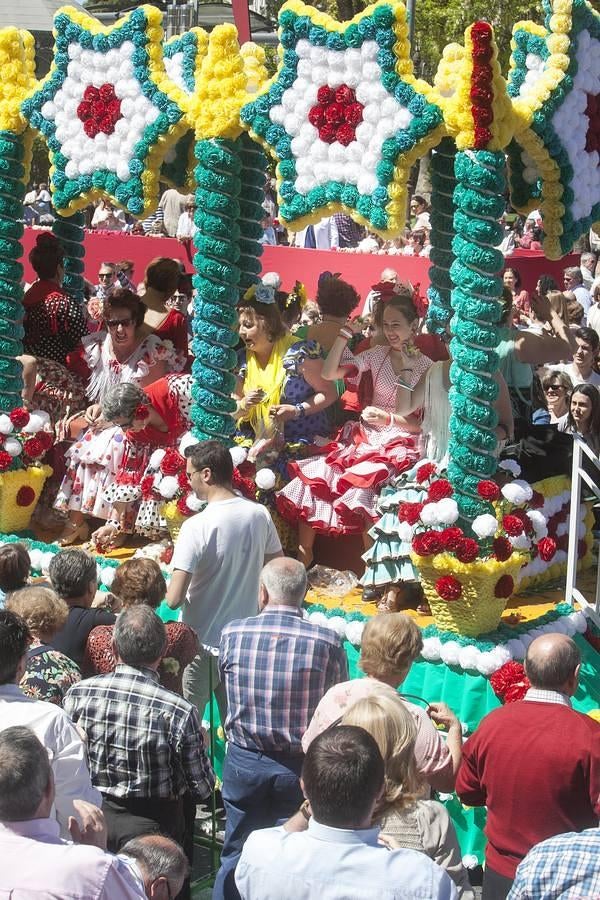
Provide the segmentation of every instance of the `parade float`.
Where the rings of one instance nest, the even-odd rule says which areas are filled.
[[[597,676],[600,659],[582,635],[597,640],[585,613],[539,592],[561,582],[567,562],[569,517],[577,526],[579,567],[592,566],[592,519],[589,503],[573,509],[568,478],[560,476],[530,485],[505,470],[499,479],[495,432],[502,259],[500,225],[507,190],[517,211],[542,210],[544,252],[549,259],[561,258],[600,217],[600,17],[586,0],[547,0],[544,23],[520,22],[514,25],[510,71],[501,73],[493,29],[486,21],[468,27],[462,43],[447,46],[432,85],[414,76],[405,6],[394,0],[382,0],[344,23],[296,0],[288,0],[279,13],[279,61],[276,73],[268,79],[262,50],[251,43],[239,47],[235,26],[219,25],[209,34],[198,28],[163,42],[161,12],[141,5],[109,27],[68,5],[56,14],[54,55],[49,75],[36,82],[34,39],[13,27],[0,32],[0,428],[0,541],[11,542],[26,528],[48,471],[42,463],[49,434],[32,413],[34,432],[21,415],[22,213],[34,135],[43,137],[49,153],[56,233],[66,250],[66,284],[73,295],[81,294],[84,252],[81,209],[102,196],[140,218],[156,208],[160,180],[195,192],[196,216],[193,336],[193,424],[195,439],[216,438],[232,445],[237,302],[242,293],[259,281],[263,188],[268,156],[276,165],[281,220],[294,231],[340,210],[382,236],[395,237],[405,224],[408,171],[421,156],[432,150],[431,251],[428,328],[435,333],[451,332],[450,444],[447,472],[422,475],[413,507],[383,517],[381,527],[408,544],[434,618],[421,618],[425,647],[402,689],[425,700],[444,699],[455,709],[468,733],[498,703],[520,696],[525,683],[521,663],[533,637],[552,630],[574,635],[585,659],[575,706],[585,711],[599,706]],[[366,603],[310,594],[307,617],[335,628],[345,641],[354,676],[364,621],[376,611]],[[156,473],[143,487],[146,499],[160,502],[173,532],[194,509],[179,457],[156,457]],[[467,810],[454,797],[446,798],[465,851],[481,858],[483,810]],[[27,536],[35,572],[43,572],[58,547]],[[272,480],[259,472],[239,474],[241,489],[269,491]],[[97,557],[101,582],[108,589],[117,562]]]

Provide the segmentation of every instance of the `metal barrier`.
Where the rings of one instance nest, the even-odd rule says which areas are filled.
[[[572,476],[569,527],[569,538],[567,568],[565,592],[565,600],[572,605],[576,600],[587,615],[600,627],[600,572],[597,564],[597,571],[595,597],[595,603],[590,603],[576,586],[579,536],[579,524],[576,512],[580,506],[583,481],[600,502],[600,459],[578,435],[573,435],[573,453]],[[598,471],[597,483],[583,467],[585,456],[591,461]]]

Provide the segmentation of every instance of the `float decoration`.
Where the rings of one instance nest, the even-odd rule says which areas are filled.
[[[451,300],[452,282],[450,276],[450,270],[455,257],[452,250],[453,228],[453,195],[456,185],[454,170],[456,148],[452,139],[444,138],[432,154],[430,168],[432,191],[430,221],[431,219],[430,285],[427,291],[428,304],[427,315],[427,328],[430,333],[445,335],[452,315]]]
[[[557,0],[552,4],[545,3],[547,16],[546,29],[529,22],[521,22],[514,26],[509,84],[516,121],[516,139],[521,148],[522,173],[515,153],[510,153],[511,173],[511,188],[517,208],[532,208],[524,184],[539,182],[541,193],[540,205],[544,227],[543,248],[547,258],[556,259],[570,251],[575,241],[600,219],[600,169],[598,162],[600,142],[600,16],[585,0]]]
[[[395,236],[404,224],[406,209],[406,182],[410,165],[443,137],[442,113],[428,84],[414,78],[409,49],[405,6],[398,2],[382,2],[369,7],[349,21],[341,23],[297,0],[288,0],[279,13],[280,41],[283,49],[278,71],[263,93],[241,110],[241,120],[251,134],[276,161],[281,219],[296,230],[336,211],[344,211],[368,227],[386,236]]]
[[[82,303],[85,301],[85,290],[84,286],[85,280],[83,275],[85,250],[84,243],[85,229],[85,217],[83,211],[74,212],[68,219],[56,213],[52,228],[53,233],[64,247],[64,269],[63,286],[68,294]]]
[[[104,195],[136,216],[141,216],[151,211],[158,202],[158,176],[166,151],[182,136],[186,126],[178,100],[182,93],[176,90],[167,95],[158,85],[168,85],[162,59],[162,15],[155,7],[143,6],[134,10],[109,28],[73,7],[64,7],[55,17],[55,50],[51,70],[39,87],[22,105],[22,113],[47,141],[52,165],[51,178],[54,205],[59,213],[66,214],[82,209],[95,199]]]
[[[264,197],[264,187],[267,169],[267,162],[264,152],[248,135],[242,134],[236,142],[242,165],[240,176],[243,186],[243,193],[240,197],[240,214],[239,218],[240,236],[239,242],[240,256],[238,262],[240,270],[239,293],[243,293],[260,280],[261,265],[260,259],[264,248],[260,240],[263,234],[261,221],[265,214],[263,207]]]

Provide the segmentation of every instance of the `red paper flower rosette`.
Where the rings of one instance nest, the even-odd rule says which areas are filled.
[[[478,495],[483,499],[487,501],[492,502],[499,500],[501,496],[500,488],[493,480],[483,480],[478,483],[477,490]]]
[[[36,459],[42,456],[45,452],[44,444],[37,436],[25,440],[23,444],[23,453],[31,459]]]
[[[430,484],[427,494],[429,501],[436,502],[443,499],[451,497],[453,494],[453,488],[449,481],[445,479],[438,479]]]
[[[432,475],[436,474],[437,468],[435,464],[430,462],[431,463],[425,463],[419,466],[416,471],[415,476],[417,482],[421,484],[430,479]]]
[[[2,450],[0,453],[0,472],[5,471],[9,468],[12,462],[13,458],[8,452]]]
[[[508,574],[504,574],[497,580],[494,590],[494,596],[499,599],[509,598],[512,594],[514,590],[514,580],[512,576]]]
[[[512,554],[513,548],[510,542],[507,538],[501,536],[494,539],[492,546],[494,556],[498,561],[503,562],[508,560]]]
[[[526,675],[524,667],[521,663],[513,661],[509,661],[502,666],[490,676],[490,683],[495,693],[501,701],[505,703],[518,701],[522,699],[531,685]]]
[[[466,537],[468,538],[463,538],[455,552],[457,559],[462,563],[467,564],[475,561],[479,555],[480,548],[476,540]]]
[[[557,550],[557,543],[555,539],[549,536],[547,536],[540,539],[537,544],[537,549],[541,559],[546,562],[550,562],[554,556]]]
[[[15,500],[17,506],[24,508],[31,505],[35,500],[35,493],[34,489],[27,485],[23,485],[17,492]]]
[[[411,525],[415,525],[419,520],[424,503],[418,503],[404,502],[400,504],[398,511],[398,517],[401,522],[405,522]]]
[[[160,471],[165,475],[176,476],[185,466],[185,460],[177,450],[173,448],[168,448],[165,452],[164,456],[160,464]]]
[[[441,536],[441,532],[437,531],[430,531],[417,534],[412,541],[412,548],[415,553],[420,556],[429,556],[439,553],[443,548]]]
[[[462,544],[464,536],[462,529],[457,526],[449,526],[442,531],[440,537],[443,549],[449,552],[455,552]]]
[[[435,583],[435,590],[442,599],[448,602],[456,601],[462,596],[462,584],[457,578],[451,575],[447,575],[439,578]]]
[[[20,430],[27,425],[30,419],[30,412],[24,407],[20,407],[13,410],[9,413],[9,418],[16,430]]]
[[[514,514],[508,514],[502,517],[502,526],[508,535],[516,537],[524,533],[525,528],[521,518]]]

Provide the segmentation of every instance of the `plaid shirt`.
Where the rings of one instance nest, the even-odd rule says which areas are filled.
[[[571,708],[572,706],[570,698],[566,695],[556,691],[539,689],[537,688],[529,688],[525,695],[524,701],[550,703],[559,705],[563,705]]]
[[[175,799],[188,790],[198,799],[207,798],[214,785],[214,773],[205,753],[203,737],[196,708],[178,695],[161,687],[156,672],[119,664],[113,673],[81,681],[69,690],[64,701],[65,712],[87,735],[90,770],[93,784],[103,793],[117,797],[129,797]]]
[[[559,835],[541,842],[532,849],[518,867],[513,885],[507,900],[582,900],[600,897],[600,869],[598,862],[600,851],[600,829],[594,828],[579,833],[573,832]]]
[[[365,237],[365,229],[354,221],[349,215],[337,213],[333,217],[338,228],[339,242],[339,247],[356,247],[361,240]]]
[[[243,748],[298,754],[302,752],[301,739],[321,698],[331,686],[348,679],[347,661],[340,638],[333,630],[312,624],[303,619],[301,612],[285,606],[271,607],[258,616],[234,621],[224,628],[220,644],[219,671],[227,691],[228,711],[225,727],[228,740]]]

